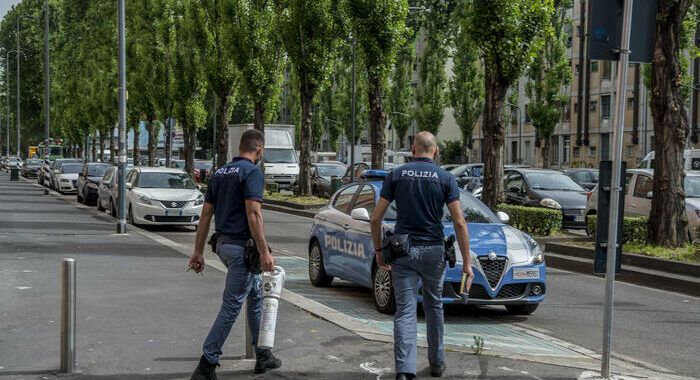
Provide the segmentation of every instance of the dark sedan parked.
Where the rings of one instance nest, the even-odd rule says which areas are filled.
[[[580,169],[574,169],[570,170],[565,173],[568,176],[582,187],[587,190],[591,190],[597,185],[599,172],[598,169],[582,168]]]
[[[42,160],[38,159],[28,159],[24,161],[22,166],[21,173],[25,178],[38,178],[38,173],[42,165]]]
[[[480,186],[482,181],[484,164],[482,163],[473,163],[471,164],[464,164],[450,170],[450,173],[454,175],[459,186],[470,192]]]
[[[312,165],[310,173],[311,177],[312,194],[323,197],[329,198],[331,194],[331,179],[333,176],[342,177],[346,171],[346,165],[339,163],[317,163]]]
[[[77,189],[77,202],[88,205],[97,201],[98,193],[98,188],[103,176],[112,165],[108,163],[99,163],[93,162],[93,163],[85,163],[82,169],[78,176],[76,187]]]
[[[572,229],[586,229],[584,213],[587,200],[587,191],[585,190],[566,175],[558,171],[537,169],[506,169],[504,173],[504,190],[507,203],[533,207],[542,207],[561,210],[563,217],[563,228]]]

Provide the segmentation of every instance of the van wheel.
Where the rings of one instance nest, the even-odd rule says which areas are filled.
[[[507,305],[505,306],[507,310],[510,314],[517,315],[528,315],[532,313],[538,308],[539,304],[529,304],[525,305]]]
[[[327,287],[331,285],[333,280],[333,276],[328,276],[325,271],[321,249],[319,243],[315,242],[312,246],[309,255],[309,279],[312,284],[317,287]]]
[[[384,314],[395,314],[396,308],[396,304],[390,271],[375,266],[372,277],[372,299],[378,311]]]

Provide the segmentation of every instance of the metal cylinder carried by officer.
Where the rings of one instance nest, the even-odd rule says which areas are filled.
[[[281,361],[273,356],[270,350],[258,346],[263,296],[259,275],[262,271],[271,272],[275,270],[275,260],[265,239],[261,207],[264,185],[264,176],[257,164],[262,160],[264,148],[264,135],[258,130],[249,130],[242,135],[239,148],[240,156],[215,171],[209,183],[197,233],[194,253],[189,262],[189,267],[199,274],[204,268],[203,253],[208,234],[211,218],[215,217],[215,233],[210,241],[213,249],[228,269],[221,308],[203,346],[203,354],[191,378],[197,380],[216,379],[215,369],[218,365],[223,345],[246,300],[250,331],[256,355],[255,374],[281,367]]]
[[[451,215],[457,240],[463,260],[467,291],[474,277],[471,266],[469,253],[468,230],[459,199],[459,187],[453,175],[434,164],[433,159],[439,154],[435,137],[430,132],[422,132],[416,135],[412,148],[414,161],[392,169],[387,175],[382,186],[380,197],[371,217],[371,229],[377,263],[381,267],[391,271],[396,304],[394,324],[394,340],[396,379],[412,379],[416,376],[417,300],[419,278],[422,284],[423,306],[427,326],[428,358],[431,376],[441,377],[446,368],[443,341],[444,320],[442,298],[442,290],[446,267],[445,242],[442,222],[443,208],[446,204]],[[397,217],[394,233],[385,239],[382,230],[382,219],[391,202],[395,202]],[[391,262],[384,262],[385,257]]]

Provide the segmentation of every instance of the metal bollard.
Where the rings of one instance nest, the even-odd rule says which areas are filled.
[[[341,178],[337,176],[332,176],[331,179],[331,184],[330,195],[334,194],[341,186],[342,185],[341,180]]]
[[[75,366],[75,346],[76,336],[75,332],[76,322],[76,264],[74,258],[63,258],[61,271],[62,289],[61,320],[61,336],[60,359],[60,373],[70,373],[74,372]]]
[[[244,326],[246,338],[245,339],[245,356],[247,359],[251,359],[255,357],[254,350],[252,344],[253,339],[250,331],[250,327],[248,313],[248,302],[246,299],[243,310],[245,321],[245,326]]]

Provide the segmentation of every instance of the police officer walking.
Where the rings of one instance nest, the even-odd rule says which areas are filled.
[[[446,368],[443,341],[444,318],[443,314],[442,291],[445,272],[445,252],[442,220],[445,203],[451,215],[457,239],[463,260],[463,270],[467,275],[467,290],[471,285],[474,275],[471,268],[467,227],[462,211],[458,185],[453,175],[434,164],[433,159],[439,154],[435,135],[424,131],[416,135],[412,149],[414,160],[391,170],[385,178],[378,202],[371,217],[371,229],[377,263],[380,267],[391,271],[396,304],[394,324],[394,340],[396,379],[412,379],[416,377],[417,303],[418,279],[422,281],[423,306],[427,327],[428,357],[431,376],[440,378]],[[382,222],[385,212],[392,201],[396,201],[397,219],[394,232],[395,237],[407,236],[408,247],[402,254],[394,252],[390,265],[383,261],[383,241]]]
[[[229,334],[232,327],[240,312],[243,302],[247,300],[247,309],[250,330],[256,354],[255,374],[281,367],[281,361],[274,357],[271,351],[257,348],[262,304],[261,284],[259,276],[252,274],[246,263],[246,244],[251,237],[255,242],[263,271],[273,271],[276,262],[269,250],[264,234],[261,206],[264,184],[263,172],[255,165],[263,158],[264,142],[264,135],[258,130],[248,130],[242,135],[239,148],[240,156],[235,158],[228,164],[216,170],[209,183],[199,225],[197,231],[195,249],[188,266],[198,273],[204,269],[203,252],[209,229],[211,218],[215,216],[216,237],[216,252],[228,270],[221,308],[203,346],[203,354],[198,365],[191,378],[195,380],[203,380],[216,379],[215,369],[219,364],[219,358],[222,353],[222,347]]]

